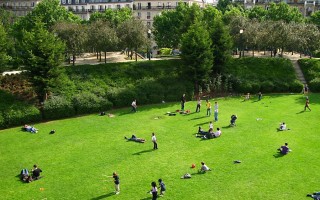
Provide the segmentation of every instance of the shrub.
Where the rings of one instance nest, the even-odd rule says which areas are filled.
[[[300,81],[297,80],[295,81],[289,85],[289,89],[291,93],[292,92],[298,93],[302,91],[303,85]]]
[[[58,119],[63,118],[70,117],[75,115],[75,110],[71,101],[66,99],[65,97],[57,96],[53,96],[44,102],[43,115],[44,119]]]
[[[41,114],[39,110],[36,107],[32,106],[28,106],[23,103],[17,102],[8,107],[7,109],[3,111],[3,115],[6,127],[10,127],[25,124],[40,121],[41,119]]]
[[[264,81],[263,83],[262,81],[261,88],[261,92],[265,93],[269,93],[273,91],[274,87],[274,86],[273,82],[269,81]]]
[[[310,81],[309,86],[311,91],[316,92],[320,92],[320,77],[316,78]]]
[[[161,56],[164,56],[171,55],[172,49],[170,48],[161,48],[160,51]]]
[[[76,114],[83,114],[90,113],[99,112],[103,110],[107,110],[111,108],[112,107],[112,103],[108,101],[108,100],[101,97],[99,97],[91,93],[85,92],[86,93],[81,93],[77,95],[74,96],[73,100],[73,104],[75,108],[76,112]]]
[[[279,81],[275,81],[274,84],[273,92],[288,92],[289,90],[289,84],[285,82]]]
[[[5,120],[3,116],[3,114],[4,113],[0,112],[0,129],[6,128],[5,124]]]

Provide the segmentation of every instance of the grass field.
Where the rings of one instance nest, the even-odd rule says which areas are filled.
[[[303,112],[305,99],[303,95],[286,94],[266,96],[260,101],[254,99],[244,102],[241,97],[211,99],[211,103],[219,101],[219,120],[213,126],[222,128],[222,137],[206,141],[195,137],[199,125],[207,129],[209,122],[214,118],[206,116],[204,100],[200,113],[194,113],[197,102],[186,102],[186,109],[192,110],[190,115],[165,116],[168,111],[172,112],[180,108],[180,103],[168,103],[139,107],[138,113],[130,113],[130,108],[111,111],[116,117],[92,115],[38,124],[34,126],[40,130],[37,134],[23,132],[20,127],[0,131],[0,154],[2,178],[0,185],[0,199],[87,199],[96,200],[103,199],[144,200],[151,199],[151,195],[147,193],[151,182],[162,178],[167,187],[167,191],[163,199],[181,200],[186,199],[266,199],[270,200],[287,199],[308,199],[305,194],[320,190],[319,157],[320,147],[319,142],[320,94],[310,94],[310,111]],[[22,168],[30,169],[35,162],[43,171],[43,179],[27,184],[22,183],[17,176]],[[102,175],[112,175],[112,171],[117,171],[120,177],[121,192],[118,196],[113,193],[114,189],[112,178],[106,178]],[[276,157],[277,148],[287,142],[292,150],[287,156]],[[125,141],[124,136],[129,137],[133,134],[148,140],[143,144]],[[196,174],[202,160],[213,170],[204,174]],[[228,128],[231,114],[238,114],[237,127]],[[276,129],[281,121],[286,121],[289,131],[279,132]],[[154,151],[151,136],[152,131],[156,133],[159,149]],[[191,179],[179,179],[187,172],[193,175]],[[49,135],[50,129],[56,129],[56,134]],[[242,160],[241,164],[233,164],[233,160]],[[196,163],[196,169],[190,168],[192,163]]]

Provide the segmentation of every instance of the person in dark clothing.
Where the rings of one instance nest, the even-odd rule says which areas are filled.
[[[144,143],[146,140],[142,138],[138,138],[134,135],[132,135],[131,138],[129,138],[125,137],[126,140],[131,141],[139,142],[140,143]]]
[[[181,98],[181,110],[184,111],[185,102],[186,102],[185,94],[183,94]]]
[[[309,106],[309,98],[307,96],[304,109],[305,112],[307,107],[308,108],[310,112],[311,110]]]
[[[40,173],[43,171],[39,168],[38,167],[36,164],[33,166],[32,173],[32,178],[33,180],[37,180],[41,178],[40,175]]]
[[[159,179],[158,181],[160,186],[160,196],[163,196],[166,190],[166,187],[163,181],[161,180],[163,179]]]
[[[288,148],[288,143],[284,143],[286,144],[282,146],[277,150],[282,154],[285,155],[289,153],[290,151],[289,146]]]

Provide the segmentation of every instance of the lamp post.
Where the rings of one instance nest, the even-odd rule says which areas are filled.
[[[149,44],[151,36],[151,31],[149,28],[147,32],[148,36],[148,40],[147,51],[148,58],[150,61],[151,57],[151,56],[149,48]]]
[[[241,52],[243,49],[243,31],[245,30],[241,29],[240,28],[239,34],[240,32],[240,49],[239,58],[241,58]],[[243,53],[244,55],[244,52]]]

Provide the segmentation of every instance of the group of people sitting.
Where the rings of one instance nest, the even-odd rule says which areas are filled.
[[[28,170],[26,169],[22,169],[20,173],[20,177],[21,181],[28,183],[33,182],[31,181],[39,180],[41,178],[40,174],[42,171],[36,164],[32,167],[34,168],[30,171],[32,171],[32,175],[30,175]]]
[[[220,127],[219,129],[218,127],[216,132],[213,131],[213,127],[210,127],[208,131],[204,131],[201,127],[199,127],[198,132],[198,134],[196,134],[196,137],[206,139],[210,139],[220,137],[222,132],[221,133]]]
[[[39,130],[34,127],[26,124],[25,124],[23,128],[21,128],[25,131],[33,133],[37,133],[38,131]]]

